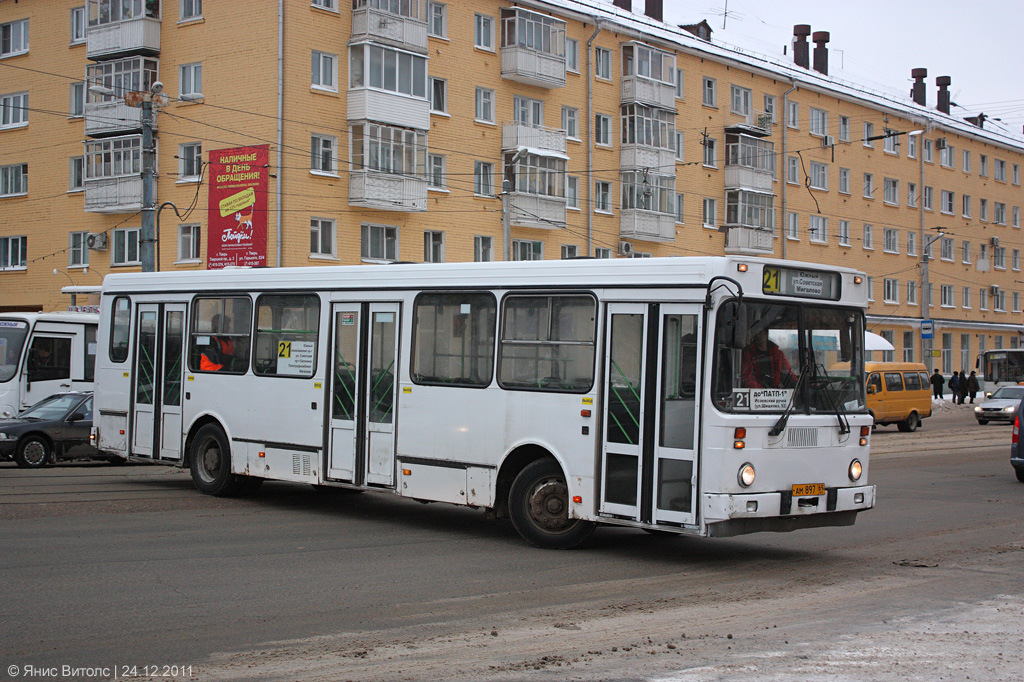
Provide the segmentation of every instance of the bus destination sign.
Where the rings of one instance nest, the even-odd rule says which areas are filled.
[[[810,270],[792,268],[765,266],[763,271],[762,292],[770,295],[833,300],[838,300],[840,296],[840,274]]]

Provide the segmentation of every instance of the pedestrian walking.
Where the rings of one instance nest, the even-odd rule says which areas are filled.
[[[959,392],[958,396],[960,405],[964,405],[968,392],[968,376],[966,370],[961,370],[959,378]]]
[[[945,383],[944,377],[943,377],[938,368],[936,368],[930,379],[930,382],[933,388],[933,396],[940,399],[944,397],[943,392],[943,387]]]
[[[967,380],[967,388],[971,404],[973,405],[976,394],[980,389],[980,385],[975,371],[971,371],[970,375]]]
[[[948,384],[951,392],[952,401],[954,405],[958,404],[960,384],[960,379],[959,372],[954,370]]]

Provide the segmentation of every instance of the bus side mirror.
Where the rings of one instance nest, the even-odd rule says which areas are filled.
[[[743,349],[747,344],[747,308],[745,303],[741,302],[735,307],[731,333],[728,340],[730,349]]]
[[[872,395],[876,393],[877,393],[877,387],[873,385],[869,385],[867,388],[867,394]]]

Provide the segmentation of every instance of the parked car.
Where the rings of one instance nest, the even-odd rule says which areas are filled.
[[[92,424],[93,392],[69,392],[52,395],[20,413],[17,417],[0,420],[0,460],[14,460],[19,467],[39,468],[60,460],[99,457],[99,453],[90,443],[90,432]]]
[[[1018,405],[1015,415],[1011,444],[1010,462],[1014,469],[1017,477],[1019,481],[1024,482],[1024,450],[1019,448],[1019,439],[1021,427],[1022,408],[1024,408],[1024,399]]]
[[[1019,403],[1024,397],[1024,386],[1003,386],[996,390],[989,399],[975,407],[974,414],[979,424],[984,425],[990,422],[1014,423]]]

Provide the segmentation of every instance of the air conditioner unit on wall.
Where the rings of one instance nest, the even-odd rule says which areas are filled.
[[[945,137],[936,139],[935,145],[936,149],[941,150],[947,148],[947,142]]]
[[[107,250],[108,239],[106,233],[89,233],[86,240],[87,247],[92,250]]]
[[[830,147],[835,145],[835,139],[832,135],[827,135],[821,138],[821,144],[823,148]]]
[[[990,288],[990,292],[993,296],[997,296],[998,295],[1000,290],[999,286],[993,284]]]
[[[992,236],[991,241],[992,246],[998,248],[1000,243],[999,238],[997,237],[993,237]]]
[[[633,244],[627,241],[620,241],[618,248],[618,254],[626,256],[632,254],[633,250]]]

